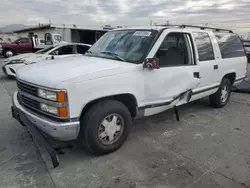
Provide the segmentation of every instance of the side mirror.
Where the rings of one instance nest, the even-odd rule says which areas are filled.
[[[159,69],[160,68],[159,63],[159,58],[149,58],[145,59],[145,60],[143,64],[144,69],[145,68],[152,69]]]

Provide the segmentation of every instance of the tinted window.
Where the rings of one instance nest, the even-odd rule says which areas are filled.
[[[62,55],[73,54],[73,46],[72,45],[68,45],[68,46],[59,47],[59,48],[52,52],[51,51],[51,55]]]
[[[191,51],[190,53],[190,48],[187,41],[187,35],[182,33],[171,33],[165,38],[156,54],[156,57],[160,59],[159,60],[160,67],[172,66],[176,66],[192,64],[192,62],[190,57]]]
[[[199,61],[205,61],[212,60],[214,59],[214,55],[213,48],[209,35],[206,33],[198,32],[194,32],[193,34],[195,38],[196,43],[198,50],[199,57]]]
[[[239,35],[228,33],[217,33],[215,34],[217,41],[218,41],[221,52],[222,58],[229,58],[245,56],[245,53],[244,48],[240,39],[238,36]]]
[[[77,53],[81,54],[85,54],[85,53],[89,48],[89,47],[81,45],[77,45]]]
[[[19,39],[15,42],[22,43],[29,43],[29,39],[27,38],[22,38],[20,39]]]

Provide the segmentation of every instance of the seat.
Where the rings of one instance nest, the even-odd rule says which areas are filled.
[[[178,47],[170,47],[167,51],[162,57],[161,55],[160,62],[160,66],[172,66],[183,65],[184,63],[184,59],[182,54],[183,54],[180,48]]]

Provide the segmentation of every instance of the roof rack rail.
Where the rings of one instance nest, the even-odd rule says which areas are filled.
[[[233,32],[232,30],[224,29],[209,27],[203,26],[189,25],[181,24],[183,25],[174,25],[166,24],[164,25],[154,25],[157,26],[173,26],[181,28],[185,28],[189,27],[194,28],[200,28],[201,30],[210,29],[218,32],[221,31],[226,31],[230,33],[234,33]]]

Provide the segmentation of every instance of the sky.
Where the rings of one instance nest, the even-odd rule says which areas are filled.
[[[1,0],[0,7],[0,26],[11,24],[19,24],[32,25],[40,23],[70,24],[83,25],[106,25],[106,24],[114,26],[120,25],[127,26],[148,26],[151,19],[153,23],[164,24],[167,20],[172,24],[196,24],[227,28],[246,35],[250,32],[250,0]]]

